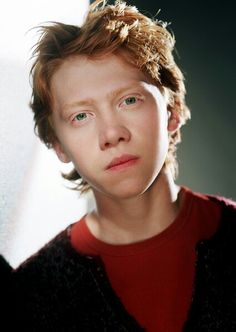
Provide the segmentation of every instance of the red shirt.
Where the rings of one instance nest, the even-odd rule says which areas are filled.
[[[91,255],[99,255],[104,263],[111,285],[129,313],[136,318],[140,325],[150,332],[181,332],[186,319],[192,296],[196,257],[195,248],[197,241],[211,237],[217,229],[220,217],[220,209],[219,205],[200,194],[194,193],[188,189],[183,187],[184,195],[184,201],[180,213],[171,225],[159,234],[141,242],[125,245],[112,245],[103,242],[94,237],[88,228],[84,218],[72,226],[71,235],[72,246],[80,252]]]

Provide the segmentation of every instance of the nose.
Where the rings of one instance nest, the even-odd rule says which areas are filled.
[[[130,138],[131,138],[131,134],[127,127],[121,124],[112,122],[114,123],[105,123],[100,130],[99,137],[99,143],[101,150],[105,150],[109,148],[117,146],[120,142],[129,142]]]

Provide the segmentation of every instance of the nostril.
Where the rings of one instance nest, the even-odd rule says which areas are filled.
[[[118,144],[121,142],[125,142],[130,140],[130,133],[128,129],[122,126],[119,126],[117,125],[112,127],[106,128],[101,132],[99,138],[99,142],[101,149],[105,149],[116,146]]]

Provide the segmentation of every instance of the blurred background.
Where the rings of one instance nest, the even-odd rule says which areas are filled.
[[[31,92],[29,80],[29,72],[32,64],[31,58],[31,49],[38,39],[37,29],[31,29],[48,21],[61,21],[65,23],[81,25],[89,5],[89,0],[70,0],[66,1],[46,0],[10,0],[1,2],[0,21],[0,126],[0,149],[1,153],[0,174],[0,251],[14,267],[39,248],[67,225],[80,219],[87,210],[88,206],[88,197],[80,197],[75,191],[68,190],[59,173],[66,170],[65,165],[60,163],[53,151],[47,149],[34,135],[32,113],[28,105],[30,100]]]
[[[174,33],[176,40],[176,48],[175,57],[177,62],[184,74],[187,92],[187,103],[192,113],[192,119],[182,130],[182,142],[178,148],[179,171],[178,182],[189,186],[195,190],[222,195],[236,199],[236,117],[236,100],[235,96],[236,82],[236,36],[235,13],[232,2],[228,1],[192,1],[182,0],[178,1],[158,0],[152,1],[130,0],[129,3],[135,5],[145,13],[170,23],[169,28]]]
[[[89,4],[89,0],[70,0],[63,2],[52,0],[48,1],[10,0],[2,3],[0,17],[0,147],[1,154],[0,173],[0,251],[14,267],[40,247],[67,225],[81,218],[91,206],[93,198],[88,195],[81,198],[76,192],[68,190],[60,175],[60,171],[66,171],[65,166],[60,163],[53,152],[46,149],[34,135],[32,115],[28,105],[30,98],[29,72],[31,64],[30,56],[32,47],[37,39],[37,32],[30,29],[47,21],[60,21],[71,24],[81,24]],[[236,118],[236,104],[235,91],[236,67],[235,63],[236,55],[235,37],[236,31],[233,4],[229,2],[202,2],[150,0],[143,1],[131,0],[126,2],[135,5],[146,14],[157,18],[170,23],[169,29],[173,31],[177,40],[175,55],[176,61],[184,73],[187,91],[187,102],[192,112],[192,119],[183,129],[183,141],[179,147],[178,154],[180,169],[178,183],[186,185],[197,191],[225,196],[236,200],[236,159],[235,154],[236,132],[235,128]]]

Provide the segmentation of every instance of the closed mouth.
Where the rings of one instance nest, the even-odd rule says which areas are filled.
[[[139,157],[138,156],[128,155],[122,155],[121,157],[115,158],[112,161],[106,168],[106,170],[119,170],[125,168],[134,164],[138,161]]]

